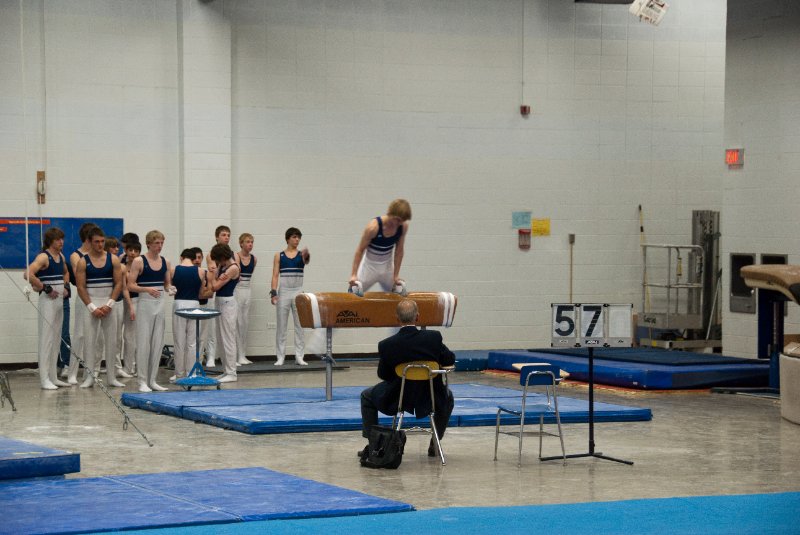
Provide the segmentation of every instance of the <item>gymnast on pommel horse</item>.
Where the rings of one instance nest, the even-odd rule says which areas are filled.
[[[369,292],[360,297],[351,293],[324,292],[322,293],[300,293],[295,299],[300,323],[303,328],[325,328],[327,332],[326,353],[323,358],[326,364],[326,400],[332,400],[332,367],[335,362],[332,353],[332,328],[385,327],[401,327],[396,312],[397,305],[404,297],[396,293],[384,292]],[[419,313],[418,327],[437,326],[450,327],[453,322],[457,304],[457,296],[447,292],[411,292],[406,297],[416,302]]]
[[[377,283],[385,293],[392,291],[406,296],[405,283],[399,276],[404,254],[404,245],[412,215],[410,205],[405,199],[395,199],[390,204],[385,215],[376,217],[369,222],[363,232],[354,256],[349,284],[349,291],[361,297]]]

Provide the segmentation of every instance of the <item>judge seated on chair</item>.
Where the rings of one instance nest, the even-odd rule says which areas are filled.
[[[378,411],[387,415],[395,415],[398,411],[401,381],[395,370],[397,365],[408,362],[425,360],[437,362],[440,367],[451,366],[455,363],[455,355],[444,345],[440,331],[422,330],[416,327],[419,316],[416,302],[409,299],[404,299],[397,304],[396,313],[399,321],[402,326],[398,333],[379,342],[379,360],[377,375],[382,381],[376,385],[366,389],[361,393],[362,435],[368,439],[371,427],[378,423]],[[428,381],[420,382],[406,382],[404,397],[403,410],[421,418],[429,415],[432,411]],[[436,376],[434,383],[435,412],[434,421],[440,439],[443,435],[454,406],[454,396],[440,376]],[[436,448],[432,438],[427,455],[432,457],[436,455]]]

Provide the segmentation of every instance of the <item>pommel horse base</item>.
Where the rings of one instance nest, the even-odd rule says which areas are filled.
[[[366,292],[362,298],[351,293],[337,292],[323,292],[321,293],[301,293],[295,299],[300,323],[303,328],[326,328],[326,353],[323,358],[326,364],[326,400],[332,400],[332,367],[335,363],[332,353],[332,336],[333,328],[394,327],[400,327],[396,314],[396,306],[404,297],[394,293],[378,292]],[[412,292],[405,297],[416,302],[419,313],[418,327],[435,326],[450,327],[453,322],[457,304],[457,296],[447,292]]]

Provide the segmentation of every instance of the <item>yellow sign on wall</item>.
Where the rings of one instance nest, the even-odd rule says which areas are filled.
[[[550,221],[549,217],[544,219],[532,219],[531,224],[531,230],[533,236],[550,236]]]

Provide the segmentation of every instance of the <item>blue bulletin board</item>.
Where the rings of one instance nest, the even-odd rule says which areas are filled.
[[[90,221],[98,225],[107,236],[112,236],[118,239],[123,235],[123,218],[64,218],[56,217],[28,218],[26,223],[25,217],[0,217],[0,266],[5,269],[24,269],[42,249],[42,238],[45,231],[52,227],[60,228],[65,234],[64,252],[66,257],[81,245],[78,233],[81,225]],[[25,250],[26,238],[26,230],[28,242],[28,255]]]

